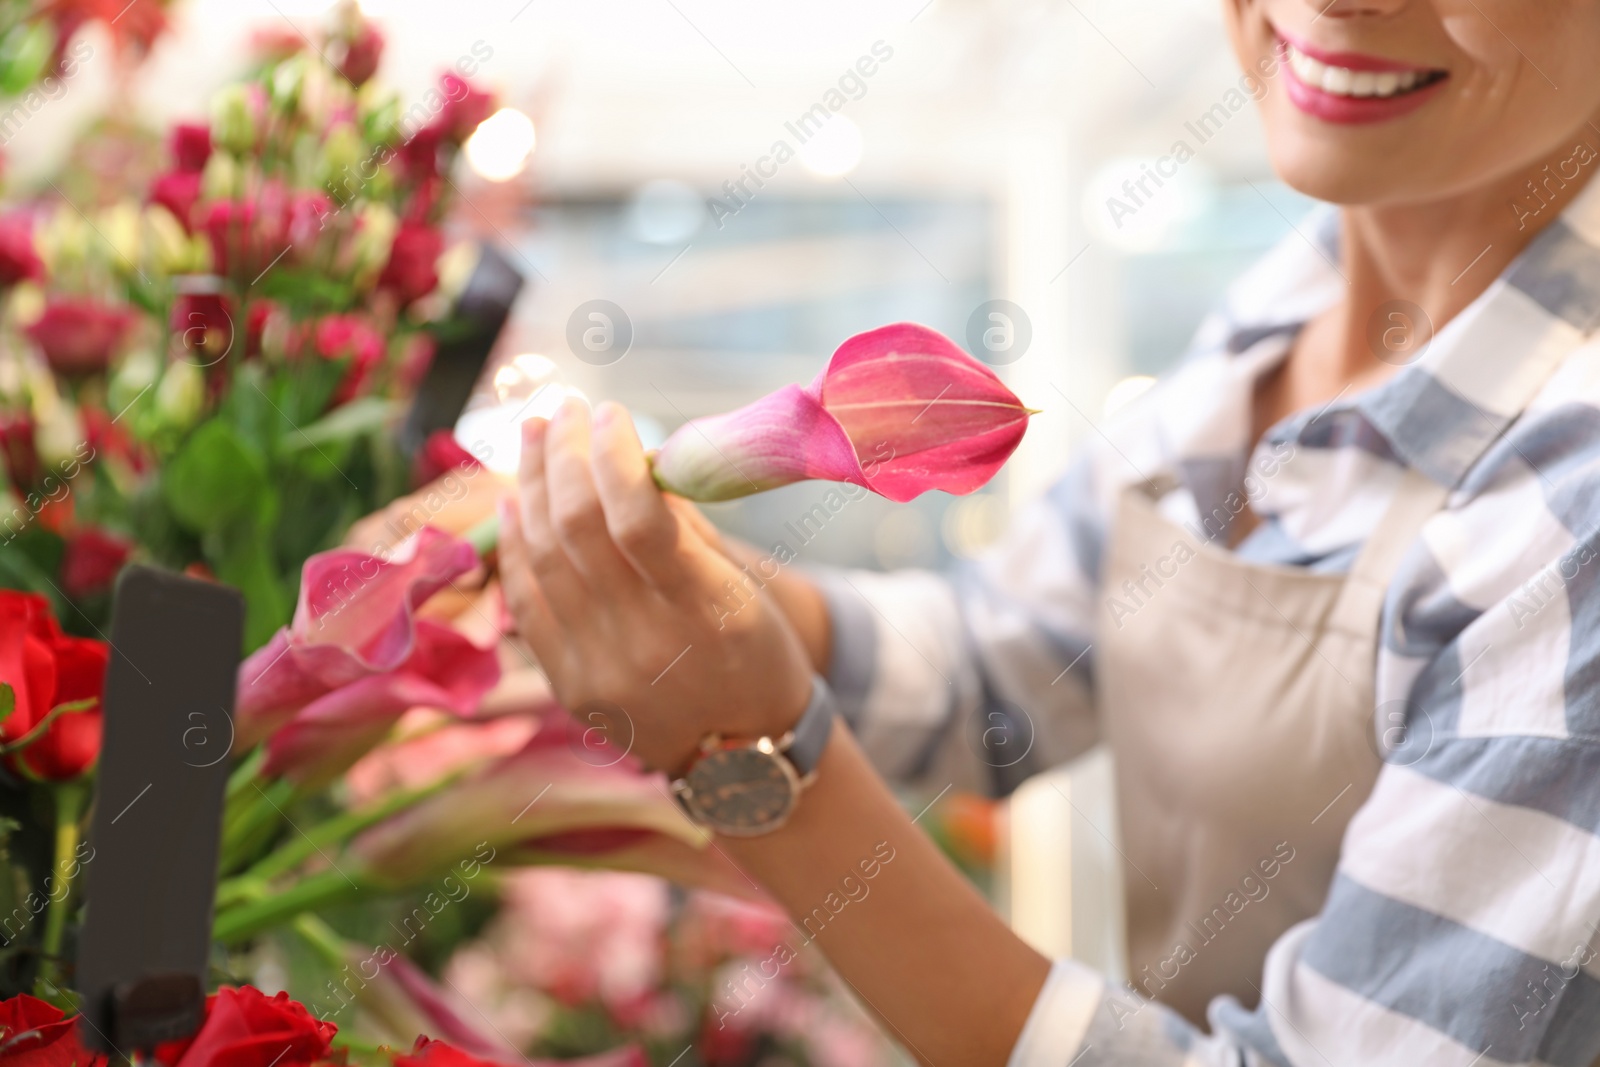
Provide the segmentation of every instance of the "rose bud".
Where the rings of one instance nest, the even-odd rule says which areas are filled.
[[[453,72],[447,72],[441,76],[440,87],[446,101],[436,121],[447,139],[457,143],[465,141],[494,110],[495,104],[493,95],[478,89]]]
[[[168,146],[177,172],[195,174],[202,172],[211,154],[212,148],[210,126],[194,123],[178,123],[169,131]]]
[[[44,275],[44,267],[35,247],[33,217],[25,212],[12,212],[0,218],[0,286],[10,286],[22,281],[38,279]]]
[[[220,90],[213,99],[212,141],[219,147],[236,155],[247,155],[254,147],[265,115],[266,101],[264,91],[257,85],[230,85]]]
[[[387,348],[383,336],[364,320],[352,315],[329,315],[317,322],[312,341],[317,355],[324,359],[348,361],[344,374],[330,402],[333,407],[343,404],[360,394],[371,374],[383,360]]]
[[[61,585],[64,592],[73,599],[80,599],[109,591],[133,547],[132,542],[95,527],[88,527],[69,537],[64,547],[61,568]]]
[[[355,87],[359,88],[372,78],[378,68],[385,42],[383,36],[370,21],[359,19],[342,41],[335,42],[333,59],[338,72]]]
[[[407,222],[401,224],[392,241],[387,262],[378,279],[377,286],[392,290],[403,304],[408,304],[426,295],[436,287],[439,279],[436,265],[444,246],[443,236],[437,228],[419,223]]]
[[[185,230],[191,229],[193,209],[200,197],[202,177],[200,173],[178,171],[157,176],[151,184],[147,202],[164,207],[181,223]]]
[[[896,324],[860,334],[843,343],[810,387],[789,386],[734,412],[694,420],[673,433],[654,458],[655,478],[663,489],[697,501],[724,501],[811,478],[851,483],[901,503],[933,488],[956,494],[972,493],[990,480],[1021,441],[1031,412],[989,369],[939,333],[915,324]]]

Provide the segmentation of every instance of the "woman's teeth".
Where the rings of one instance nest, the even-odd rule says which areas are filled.
[[[1299,51],[1291,44],[1284,42],[1289,64],[1300,81],[1309,86],[1333,95],[1352,97],[1388,97],[1407,92],[1436,80],[1435,73],[1426,71],[1384,72],[1362,71],[1326,64]]]

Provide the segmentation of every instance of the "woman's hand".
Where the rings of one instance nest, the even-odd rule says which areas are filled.
[[[719,549],[710,526],[689,507],[663,495],[653,482],[647,458],[625,410],[613,403],[599,404],[592,421],[583,403],[568,399],[552,420],[525,421],[516,501],[501,505],[500,569],[508,606],[561,702],[583,719],[613,724],[616,744],[629,745],[648,765],[676,773],[683,769],[707,734],[742,737],[777,736],[795,724],[810,697],[811,669],[805,651],[784,615],[758,595],[748,577]]]

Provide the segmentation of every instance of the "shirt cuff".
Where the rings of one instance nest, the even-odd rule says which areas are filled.
[[[1097,972],[1073,960],[1063,959],[1054,963],[1007,1062],[1007,1067],[1063,1067],[1078,1055],[1105,990],[1105,982]]]
[[[823,597],[829,615],[831,635],[829,664],[826,680],[833,691],[843,718],[853,730],[857,729],[871,688],[877,657],[877,624],[871,604],[838,572],[822,571],[811,575]]]

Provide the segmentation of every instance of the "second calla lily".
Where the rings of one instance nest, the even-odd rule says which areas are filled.
[[[664,489],[701,502],[731,499],[805,480],[820,479],[856,484],[897,502],[909,501],[931,488],[966,495],[987,483],[1021,442],[1031,413],[990,369],[934,330],[914,324],[896,324],[859,334],[842,343],[818,378],[807,387],[791,385],[733,412],[694,420],[673,433],[654,458],[655,478]]]

